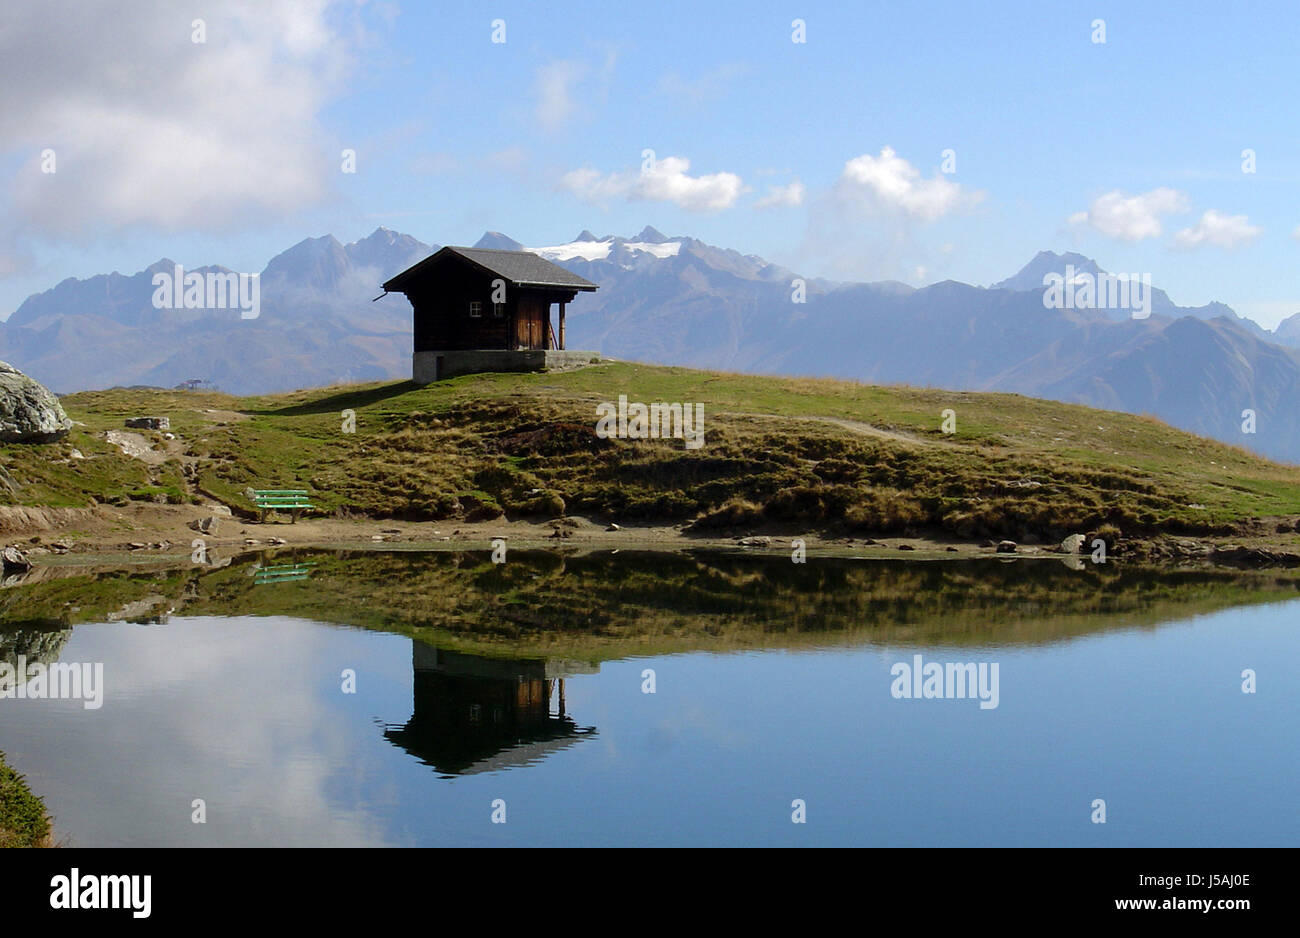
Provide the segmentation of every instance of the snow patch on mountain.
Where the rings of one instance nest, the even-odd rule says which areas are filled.
[[[612,247],[612,241],[577,241],[562,245],[543,247],[524,248],[550,261],[564,261],[578,259],[589,261],[603,260],[607,258]]]
[[[623,247],[636,252],[645,252],[661,259],[678,255],[682,246],[682,241],[672,241],[659,243],[635,242],[626,242]]]
[[[608,259],[615,247],[620,247],[634,253],[646,253],[660,259],[675,256],[679,253],[682,245],[682,241],[671,241],[658,243],[623,241],[615,239],[598,240],[580,240],[561,245],[529,248],[525,249],[553,262],[575,260],[595,261]]]

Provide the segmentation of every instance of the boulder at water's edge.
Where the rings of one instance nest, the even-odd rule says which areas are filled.
[[[0,361],[0,442],[46,443],[56,441],[66,436],[72,425],[56,396],[44,386],[7,363]]]

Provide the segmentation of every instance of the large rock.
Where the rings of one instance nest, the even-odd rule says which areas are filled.
[[[220,520],[218,516],[215,515],[193,521],[188,525],[193,529],[201,533],[216,536],[219,530]]]
[[[10,546],[0,551],[0,572],[6,575],[26,572],[31,569],[32,564],[24,553],[16,547]]]
[[[1069,554],[1076,554],[1081,552],[1086,539],[1082,534],[1073,534],[1066,537],[1061,543],[1060,548],[1061,552]]]
[[[166,431],[170,429],[170,421],[168,417],[162,417],[151,416],[145,417],[126,418],[124,422],[126,427],[130,428]]]
[[[38,382],[4,362],[0,362],[0,442],[21,442],[44,443],[56,441],[66,436],[72,424],[55,395]]]

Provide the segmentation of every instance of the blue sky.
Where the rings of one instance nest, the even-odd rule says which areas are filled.
[[[140,0],[104,14],[57,2],[13,13],[0,41],[0,69],[13,102],[0,122],[0,317],[64,277],[139,270],[160,257],[253,272],[292,242],[328,233],[352,241],[383,225],[435,243],[465,244],[494,228],[534,247],[567,242],[581,230],[630,236],[646,225],[776,260],[806,275],[926,283],[949,278],[986,284],[1010,275],[1039,250],[1078,250],[1114,272],[1147,272],[1182,305],[1221,300],[1268,326],[1299,309],[1300,148],[1295,141],[1297,19],[1292,5],[1042,3],[819,4],[815,3],[491,4],[201,2],[180,11],[161,0]],[[356,173],[341,172],[342,149],[356,150]],[[45,148],[55,150],[56,173],[40,172]],[[806,43],[791,41],[796,18],[806,23]],[[505,42],[493,42],[493,20],[505,20]],[[192,42],[195,17],[204,20],[204,43]],[[1255,151],[1255,173],[1241,171],[1247,149]],[[953,150],[956,172],[943,172],[944,150]],[[1105,21],[1105,43],[1093,42],[1097,19]],[[654,172],[642,171],[646,149],[654,150]]]

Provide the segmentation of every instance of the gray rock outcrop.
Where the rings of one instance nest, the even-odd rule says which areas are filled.
[[[1076,554],[1081,552],[1085,541],[1084,535],[1078,534],[1072,534],[1063,539],[1060,545],[1060,551],[1069,554]]]
[[[0,361],[0,442],[45,443],[56,441],[66,436],[72,425],[56,396],[44,386],[7,363]]]
[[[16,547],[10,546],[0,551],[0,572],[6,575],[25,572],[31,569],[31,563],[25,554]]]
[[[168,417],[149,416],[124,419],[124,423],[127,428],[143,429],[165,431],[170,430],[170,421]]]

